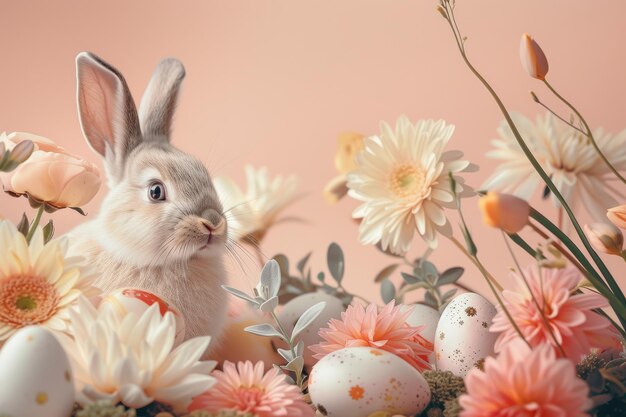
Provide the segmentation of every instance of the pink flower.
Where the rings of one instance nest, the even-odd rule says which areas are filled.
[[[15,132],[5,137],[2,141],[8,150],[25,140],[32,141],[35,149],[31,156],[11,173],[3,173],[0,178],[4,190],[17,194],[26,194],[42,202],[46,202],[57,208],[72,207],[79,207],[85,205],[95,196],[101,185],[101,178],[99,170],[94,164],[73,155],[46,138],[27,133]]]
[[[211,412],[218,412],[224,410],[231,410],[251,413],[258,417],[274,417],[278,416],[293,417],[314,417],[314,411],[305,401],[298,387],[287,383],[283,374],[277,369],[273,368],[264,374],[264,362],[257,362],[254,366],[251,361],[239,362],[236,367],[234,363],[226,361],[222,371],[215,371],[211,374],[216,378],[217,382],[209,391],[194,398],[188,410],[190,412],[197,410],[205,410]]]
[[[566,359],[558,359],[550,346],[546,344],[541,345],[532,350],[520,339],[508,344],[498,358],[487,358],[484,365],[484,372],[478,369],[472,370],[466,377],[467,394],[462,395],[459,400],[462,410],[459,417],[538,417],[549,416],[588,417],[585,411],[591,408],[592,403],[588,396],[589,392],[587,384],[576,376],[574,364]]]
[[[412,327],[405,322],[412,312],[414,308],[403,308],[392,301],[380,310],[377,305],[371,304],[365,308],[359,304],[349,306],[346,311],[341,314],[341,320],[333,319],[329,320],[329,327],[321,329],[319,334],[325,341],[310,347],[316,354],[315,358],[320,359],[329,353],[348,347],[373,347],[390,352],[398,356],[420,371],[431,369],[427,358],[433,351],[433,345],[419,334],[425,326]]]
[[[577,362],[594,348],[616,347],[618,344],[615,331],[607,319],[593,312],[592,309],[607,307],[608,303],[604,297],[598,294],[573,294],[581,278],[580,274],[576,268],[572,267],[562,269],[540,268],[533,265],[524,269],[524,275],[528,281],[533,293],[550,325],[550,329],[561,346],[567,358]],[[505,290],[503,293],[504,303],[527,341],[534,347],[544,344],[552,346],[556,354],[560,353],[540,314],[540,311],[534,303],[528,290],[518,274],[512,273],[518,284],[518,290],[514,292]],[[502,332],[497,339],[495,347],[496,352],[502,351],[506,344],[519,337],[503,311],[499,309],[490,331],[495,332]]]

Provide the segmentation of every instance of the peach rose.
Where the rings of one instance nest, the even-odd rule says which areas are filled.
[[[19,143],[25,140],[29,140],[33,142],[35,149],[32,155],[12,172],[0,174],[0,180],[5,191],[17,194],[26,194],[35,199],[59,208],[83,206],[95,196],[101,184],[101,177],[99,169],[93,164],[70,153],[47,138],[23,132],[15,132],[8,135],[3,141],[6,148],[10,150]]]

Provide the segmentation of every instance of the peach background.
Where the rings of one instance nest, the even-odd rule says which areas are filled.
[[[444,118],[458,127],[450,146],[464,150],[468,158],[481,165],[481,171],[468,177],[469,182],[480,186],[495,164],[484,157],[501,115],[485,91],[462,64],[448,28],[435,9],[436,0],[348,0],[300,1],[288,0],[222,1],[132,1],[87,2],[78,0],[23,2],[3,0],[0,84],[0,130],[30,132],[44,135],[94,161],[99,161],[83,141],[76,116],[74,58],[79,51],[92,50],[122,70],[137,101],[160,57],[173,55],[183,60],[188,72],[175,123],[174,144],[204,160],[212,172],[242,181],[244,164],[267,165],[272,173],[299,175],[305,196],[286,213],[306,218],[308,224],[282,224],[271,231],[262,249],[268,256],[284,251],[295,261],[311,249],[316,270],[323,269],[327,244],[334,240],[344,247],[347,257],[346,287],[378,301],[378,291],[371,278],[391,261],[371,247],[361,247],[350,214],[357,202],[347,200],[332,208],[325,203],[320,193],[327,180],[335,175],[333,163],[337,133],[347,130],[376,133],[380,119],[393,121],[404,112],[411,118]],[[493,84],[509,107],[533,116],[541,110],[528,98],[529,88],[551,101],[545,91],[522,71],[518,57],[519,37],[525,31],[535,35],[550,58],[552,83],[579,106],[589,121],[610,131],[622,130],[626,102],[624,30],[626,3],[607,0],[457,1],[460,26],[469,38],[467,47],[476,65]],[[494,274],[502,277],[511,263],[497,231],[482,227],[474,201],[465,204],[482,257]],[[433,257],[441,269],[458,264],[469,266],[463,282],[484,290],[481,277],[446,241]],[[0,199],[0,212],[16,221],[28,204],[2,195]],[[76,213],[68,211],[54,215],[60,233],[83,220]],[[232,268],[236,285],[249,285],[256,280],[257,267],[249,261],[244,283],[240,269]],[[105,188],[85,210],[95,215]],[[413,256],[422,252],[425,244],[416,241]]]

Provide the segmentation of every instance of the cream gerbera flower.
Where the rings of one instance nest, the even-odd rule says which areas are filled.
[[[601,159],[593,147],[583,135],[572,128],[557,120],[548,112],[545,117],[538,116],[535,124],[520,114],[513,113],[512,118],[533,154],[573,209],[582,204],[597,221],[605,218],[607,209],[618,204],[615,197],[621,194],[611,186],[613,176],[609,168]],[[514,194],[525,199],[529,199],[541,183],[541,179],[524,154],[506,122],[502,122],[497,131],[500,137],[492,141],[494,149],[486,153],[488,157],[503,161],[482,187],[486,189]],[[597,144],[618,171],[626,171],[626,130],[616,135],[605,134],[602,129],[596,129],[594,134]],[[555,206],[559,206],[557,199],[552,196]]]
[[[161,316],[158,303],[154,304],[140,316],[133,313],[122,315],[114,309],[102,309],[98,311],[82,296],[78,301],[78,307],[70,311],[73,338],[62,336],[61,340],[70,358],[77,385],[77,399],[82,405],[105,399],[115,404],[119,402],[130,408],[141,408],[155,401],[169,405],[177,412],[185,411],[192,398],[210,389],[216,381],[209,374],[215,366],[215,361],[199,361],[211,341],[209,336],[190,339],[173,350],[176,328],[174,316],[170,311]]]
[[[83,259],[78,257],[66,257],[67,249],[67,238],[56,239],[44,245],[42,229],[37,229],[29,244],[25,238],[10,221],[0,220],[0,343],[10,337],[16,330],[29,325],[38,325],[59,331],[67,331],[69,319],[68,310],[81,294],[90,297],[98,294],[98,290],[91,285],[93,276],[83,263]]]
[[[296,176],[283,177],[279,176],[270,178],[266,166],[256,169],[249,165],[245,167],[247,182],[247,189],[244,193],[241,189],[232,179],[224,177],[218,177],[214,179],[214,186],[225,207],[230,229],[236,238],[251,237],[258,241],[262,239],[270,227],[277,222],[279,214],[291,203],[296,199],[298,183]]]
[[[365,202],[354,211],[353,217],[363,219],[360,226],[360,239],[363,244],[381,243],[382,249],[398,254],[408,252],[416,230],[431,248],[437,247],[437,232],[451,234],[451,229],[443,209],[455,207],[449,175],[472,170],[476,167],[465,160],[459,160],[464,155],[458,151],[443,151],[455,128],[442,121],[422,120],[414,124],[405,116],[399,116],[395,130],[385,122],[381,122],[381,134],[365,139],[365,149],[357,157],[358,168],[348,175],[349,196]],[[472,190],[463,185],[465,180],[454,174],[458,195],[462,197],[472,195]]]

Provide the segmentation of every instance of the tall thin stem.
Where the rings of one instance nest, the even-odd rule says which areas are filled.
[[[42,204],[38,209],[35,217],[31,224],[26,238],[28,243],[30,243],[38,227],[41,220],[42,215],[44,211],[44,207]]]

